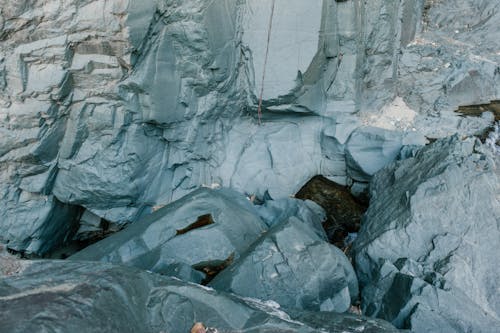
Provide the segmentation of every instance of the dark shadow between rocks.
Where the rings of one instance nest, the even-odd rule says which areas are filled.
[[[201,272],[205,274],[205,278],[201,282],[202,285],[206,285],[212,281],[218,274],[233,263],[235,254],[233,252],[228,258],[222,261],[218,260],[204,262],[191,266],[196,270]]]
[[[89,246],[100,241],[117,232],[123,229],[126,226],[117,226],[102,218],[101,217],[99,225],[99,229],[95,231],[86,233],[84,238],[77,237],[77,231],[75,231],[69,241],[52,251],[44,255],[43,258],[50,259],[65,259],[72,255]]]
[[[474,116],[479,117],[485,112],[489,111],[493,113],[496,121],[500,121],[500,100],[494,100],[489,103],[473,105],[459,106],[457,112],[464,116]]]
[[[367,208],[367,204],[362,202],[351,194],[349,188],[338,184],[320,175],[316,175],[310,180],[299,190],[295,196],[296,198],[304,200],[308,199],[317,203],[326,211],[327,218],[323,225],[326,233],[331,243],[345,251],[349,249],[346,240],[350,233],[355,233],[359,231],[362,216]]]
[[[200,228],[214,223],[213,219],[211,214],[206,214],[198,217],[197,220],[186,227],[181,229],[176,230],[176,235],[181,235],[186,233],[192,230]]]

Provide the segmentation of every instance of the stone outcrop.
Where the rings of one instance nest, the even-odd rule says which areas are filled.
[[[264,83],[263,122],[259,127],[255,117],[264,64],[268,24],[271,13],[270,3],[250,0],[135,1],[119,0],[67,1],[41,0],[5,4],[0,15],[0,128],[1,214],[0,235],[12,250],[42,254],[50,251],[73,237],[74,231],[87,224],[80,216],[97,216],[117,229],[151,211],[153,207],[179,198],[201,185],[216,183],[261,197],[267,189],[273,198],[289,196],[314,175],[322,174],[342,184],[350,184],[364,156],[355,157],[356,164],[346,161],[346,148],[359,145],[350,134],[368,121],[359,111],[376,112],[398,94],[400,51],[421,32],[422,1],[313,1],[305,5],[302,0],[276,1]],[[383,138],[398,136],[411,122],[402,127],[383,128],[379,146],[388,146]],[[424,136],[418,135],[403,144],[422,144]],[[396,155],[392,151],[379,160],[381,166]],[[61,234],[48,241],[53,228]],[[366,182],[371,174],[363,174],[362,181]],[[58,223],[52,216],[63,217]],[[18,228],[19,218],[25,226]],[[357,155],[349,148],[349,156]]]
[[[349,261],[342,251],[322,239],[303,222],[296,218],[292,217],[283,221],[272,228],[255,243],[232,265],[217,275],[209,285],[216,289],[235,293],[239,295],[261,299],[275,301],[285,308],[295,308],[313,311],[326,311],[345,312],[350,309],[351,302],[357,299],[358,293],[358,285],[355,273]]]
[[[162,208],[135,224],[73,255],[70,260],[90,260],[124,264],[160,273],[176,276],[185,280],[200,283],[205,277],[204,269],[218,266],[227,261],[231,262],[239,257],[267,228],[266,224],[261,220],[255,208],[242,194],[226,189],[214,190],[202,188]]]
[[[177,277],[185,281],[207,284],[218,290],[228,291],[242,296],[273,301],[284,307],[315,311],[327,311],[346,312],[358,296],[358,284],[352,265],[342,251],[329,244],[321,223],[325,214],[321,208],[312,202],[293,199],[269,200],[261,207],[252,205],[242,194],[225,189],[201,189],[191,193],[123,230],[76,253],[69,260],[78,260],[120,263],[154,272]]]
[[[37,330],[73,331],[97,326],[100,331],[186,332],[195,320],[223,330],[312,332],[324,330],[394,332],[386,322],[336,313],[356,310],[360,284],[362,312],[413,332],[492,332],[500,326],[499,269],[494,264],[499,247],[498,101],[500,97],[500,0],[142,0],[0,0],[0,275],[0,330],[17,332]],[[366,200],[369,191],[371,204],[352,250],[350,244],[359,225],[360,210],[351,215],[342,209],[349,205],[341,198],[321,209],[316,203],[289,198],[315,175],[321,175],[355,197]],[[4,249],[21,257],[65,255],[100,239],[65,262],[22,262],[4,255]],[[343,251],[328,243],[328,237],[355,259],[356,274]],[[204,289],[192,283],[212,285],[221,291]],[[276,309],[279,302],[290,314]]]
[[[398,332],[391,325],[379,320],[351,315],[325,315],[320,322],[311,313],[299,312],[293,315],[302,318],[294,320],[274,303],[239,297],[175,279],[126,267],[100,263],[57,261],[25,261],[22,269],[13,275],[0,277],[0,331],[5,332],[27,332],[49,330],[53,332],[134,332],[155,333],[159,332],[188,333],[195,322],[201,322],[222,332],[231,331],[260,332],[316,332],[334,327],[346,332]]]
[[[363,314],[388,320],[398,327],[418,332],[495,332],[500,324],[500,300],[498,289],[499,266],[493,264],[500,249],[499,239],[500,203],[499,159],[489,148],[473,138],[463,139],[456,136],[440,140],[418,151],[414,157],[394,163],[376,174],[371,183],[371,201],[354,248],[357,271],[361,287]]]
[[[201,185],[216,183],[262,197],[267,190],[274,199],[291,195],[312,176],[322,174],[359,192],[377,169],[394,159],[400,146],[424,144],[424,138],[481,131],[492,123],[487,118],[479,122],[449,114],[460,104],[486,102],[499,96],[497,47],[498,1],[455,1],[451,4],[419,0],[391,1],[326,1],[276,0],[264,84],[262,126],[257,125],[256,110],[263,72],[271,3],[261,1],[197,0],[181,1],[69,1],[41,0],[34,2],[21,1],[4,3],[0,17],[0,215],[0,235],[12,250],[41,254],[49,252],[71,238],[80,225],[88,225],[80,216],[97,216],[117,229],[152,211],[152,207],[175,200]],[[454,15],[465,10],[475,14],[473,20],[456,19]],[[366,142],[374,130],[378,140]],[[379,129],[359,128],[368,124]],[[362,147],[372,147],[365,155]]]

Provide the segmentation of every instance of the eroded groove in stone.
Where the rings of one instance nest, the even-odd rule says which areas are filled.
[[[198,217],[196,221],[184,228],[176,230],[176,235],[181,235],[186,233],[192,230],[206,226],[214,223],[213,219],[211,214],[206,214]]]

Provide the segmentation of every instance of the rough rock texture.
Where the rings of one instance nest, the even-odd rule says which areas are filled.
[[[266,224],[261,220],[251,203],[242,195],[227,189],[214,190],[202,188],[157,211],[127,228],[73,255],[70,260],[90,260],[125,264],[160,273],[177,276],[185,280],[199,283],[205,276],[193,269],[201,270],[220,265],[224,262],[237,259],[267,228]]]
[[[325,241],[326,236],[320,237],[305,223],[296,218],[292,217],[283,221],[272,228],[245,252],[239,260],[216,276],[209,285],[219,290],[223,290],[235,293],[239,295],[275,301],[285,308],[295,308],[314,311],[325,311],[346,312],[358,295],[358,286],[356,276],[350,262],[342,251]]]
[[[498,7],[500,3],[496,0],[491,1],[487,0],[454,0],[444,1],[426,0],[423,16],[423,31],[417,38],[409,42],[408,46],[403,50],[399,64],[401,91],[405,96],[408,104],[416,110],[426,111],[434,115],[436,120],[439,111],[451,110],[456,109],[457,105],[477,104],[486,103],[497,98],[499,92],[500,72],[499,68],[500,56],[498,52],[500,33],[497,28],[500,18]]]
[[[344,240],[348,235],[348,233],[353,233],[359,231],[361,218],[367,207],[353,197],[348,188],[339,185],[321,176],[315,176],[302,187],[294,197],[301,199],[309,199],[321,205],[326,211],[326,218],[323,225],[329,240],[338,247],[341,248],[345,246]]]
[[[349,315],[328,315],[322,322],[317,321],[314,326],[308,323],[315,316],[308,313],[302,313],[303,321],[293,320],[273,303],[264,303],[257,300],[239,298],[235,296],[163,276],[120,266],[100,263],[51,261],[25,262],[24,270],[12,276],[0,277],[0,331],[6,333],[15,333],[39,331],[61,332],[111,332],[156,333],[160,332],[179,333],[187,333],[195,322],[202,322],[223,332],[235,331],[242,332],[294,332],[301,333],[325,331],[332,327],[337,327],[343,332],[398,332],[393,327],[382,321]]]
[[[265,222],[267,226],[272,227],[285,220],[291,217],[295,217],[307,224],[319,237],[324,238],[325,236],[325,231],[322,225],[326,218],[326,213],[324,209],[316,203],[310,200],[301,200],[293,198],[282,198],[284,199],[268,200],[261,205],[257,205],[255,206],[261,219]]]
[[[500,249],[500,186],[499,157],[474,138],[462,139],[455,137],[440,140],[418,151],[416,156],[393,164],[376,174],[371,183],[371,201],[354,248],[358,276],[361,286],[363,313],[385,319],[400,327],[416,332],[496,332],[500,326],[500,296],[498,284],[500,269],[495,263]]]
[[[72,237],[79,226],[82,209],[118,227],[151,212],[152,207],[172,201],[202,185],[216,183],[262,197],[267,190],[274,199],[289,196],[314,175],[323,174],[340,183],[362,188],[376,170],[392,160],[403,145],[425,144],[424,136],[439,137],[456,132],[473,134],[491,125],[490,119],[461,118],[451,113],[459,104],[488,102],[499,97],[498,45],[499,0],[486,1],[456,0],[448,2],[419,0],[325,1],[276,0],[264,85],[263,124],[258,126],[255,117],[263,71],[271,2],[258,0],[162,0],[14,1],[1,0],[0,25],[0,237],[13,250],[44,254]],[[472,12],[473,19],[463,18],[462,12]]]
[[[213,190],[201,189],[191,193],[121,231],[71,256],[70,260],[91,260],[124,264],[198,283],[207,283],[217,289],[228,291],[244,296],[275,301],[284,307],[311,310],[346,312],[358,295],[357,279],[351,264],[343,252],[329,244],[321,223],[325,214],[322,208],[312,202],[305,202],[295,199],[268,200],[263,207],[254,206],[242,195],[226,189]]]

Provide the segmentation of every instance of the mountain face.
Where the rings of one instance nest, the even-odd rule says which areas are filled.
[[[118,227],[134,221],[157,205],[163,205],[203,185],[218,184],[261,197],[266,190],[273,198],[292,195],[312,176],[320,174],[363,191],[372,174],[395,158],[402,146],[424,145],[427,137],[436,138],[455,133],[474,134],[488,126],[491,119],[463,119],[450,112],[460,105],[486,103],[500,96],[498,60],[498,1],[359,1],[243,0],[135,1],[2,1],[0,17],[0,194],[0,233],[11,249],[36,253],[48,252],[74,230],[83,211],[95,219],[101,218]],[[262,118],[259,125],[257,114],[262,89]]]
[[[498,268],[491,266],[499,249],[499,200],[500,0],[0,0],[0,247],[22,256],[48,256],[74,240],[86,245],[119,232],[75,255],[72,259],[104,261],[137,267],[72,263],[7,261],[0,252],[0,276],[14,267],[17,275],[32,264],[21,282],[11,277],[0,278],[0,309],[14,311],[7,317],[13,331],[30,299],[12,309],[6,302],[39,294],[30,287],[49,281],[65,298],[64,276],[53,282],[51,268],[69,267],[64,273],[70,279],[88,281],[74,286],[87,298],[86,284],[115,278],[126,273],[142,283],[140,289],[131,288],[125,280],[116,285],[125,295],[123,309],[137,309],[152,331],[164,324],[174,330],[179,320],[150,313],[149,296],[161,291],[186,319],[217,312],[216,324],[235,329],[277,328],[311,332],[316,329],[375,330],[394,331],[389,324],[363,317],[362,321],[329,313],[347,311],[357,304],[365,315],[381,318],[412,332],[494,332],[499,321]],[[332,208],[290,198],[314,176],[332,182],[355,203],[371,201],[365,215],[359,207],[355,223],[359,231],[343,252],[329,243],[321,224],[326,212],[333,225],[339,225]],[[285,319],[275,316],[276,308],[247,297],[275,300],[289,308]],[[98,292],[103,302],[90,307],[92,313],[119,296]],[[240,308],[240,319],[230,322],[226,308]],[[193,287],[190,283],[210,283],[218,292]],[[150,272],[178,277],[186,282],[146,274]],[[136,304],[133,294],[137,291],[145,299]],[[128,317],[125,310],[115,320]]]

